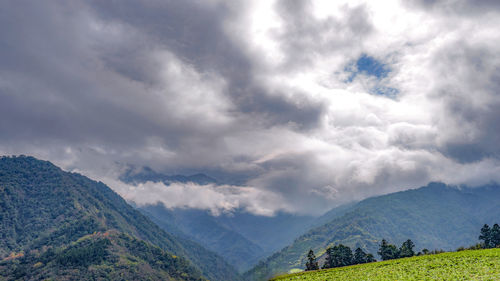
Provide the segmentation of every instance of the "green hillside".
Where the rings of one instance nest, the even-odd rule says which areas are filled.
[[[207,278],[211,280],[241,280],[235,270],[216,254],[188,240],[179,238],[165,232],[150,220],[125,202],[122,198],[102,183],[93,181],[79,174],[64,172],[49,162],[23,156],[19,157],[0,157],[0,260],[14,253],[36,251],[42,251],[49,247],[64,247],[86,235],[113,229],[145,240],[179,257],[184,257]]]
[[[396,280],[400,281],[409,280],[500,280],[500,249],[477,250],[472,250],[414,257],[373,263],[343,267],[331,269],[297,273],[289,275],[279,276],[271,280],[274,281],[299,280],[315,281],[313,280],[368,280],[372,281],[383,280]]]
[[[185,209],[180,208],[174,209],[167,209],[161,204],[143,206],[138,209],[166,231],[175,235],[186,237],[217,253],[240,271],[244,272],[252,267],[262,258],[292,242],[295,238],[309,228],[308,223],[313,220],[311,217],[290,215],[292,214],[279,213],[272,217],[258,216],[237,210],[229,214],[211,215],[207,210]]]
[[[491,185],[478,188],[453,187],[438,183],[432,183],[425,187],[367,199],[356,204],[346,211],[340,212],[338,217],[333,217],[328,223],[312,229],[305,234],[299,237],[290,245],[261,262],[246,274],[250,280],[264,280],[274,275],[288,272],[293,269],[303,269],[305,265],[305,257],[309,249],[313,249],[320,256],[326,248],[335,244],[343,244],[353,248],[360,247],[369,252],[376,254],[379,242],[384,238],[398,245],[410,237],[415,243],[418,250],[423,248],[453,250],[460,246],[466,246],[477,242],[478,230],[485,223],[492,223],[500,214],[500,206],[497,201],[500,196],[500,188],[496,185]]]
[[[158,225],[168,232],[176,234],[196,241],[208,249],[217,253],[240,271],[249,270],[262,256],[263,251],[257,244],[253,243],[238,233],[227,227],[217,222],[217,218],[207,213],[206,211],[185,209],[171,210],[166,208],[162,205],[150,205],[139,208],[141,211]]]
[[[194,241],[223,257],[229,263],[242,272],[249,270],[261,259],[289,244],[299,235],[305,232],[316,219],[313,217],[279,212],[272,216],[259,216],[242,209],[236,209],[228,213],[222,213],[216,216],[206,210],[179,208],[165,208],[162,203],[137,207],[141,212],[169,233]],[[189,176],[179,175],[166,175],[155,171],[148,167],[130,167],[119,177],[122,181],[131,184],[135,184],[149,182],[161,182],[167,185],[176,182],[192,182],[203,185],[218,181],[203,174]]]
[[[15,258],[7,258],[0,262],[0,280],[175,280],[198,281],[205,280],[198,271],[194,270],[186,260],[172,255],[151,244],[122,233],[111,231],[109,232],[86,235],[64,247],[57,247],[41,252],[32,251]]]

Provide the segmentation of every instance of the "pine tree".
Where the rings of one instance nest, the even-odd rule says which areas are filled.
[[[404,257],[411,257],[415,255],[415,253],[413,249],[415,246],[413,242],[409,239],[403,243],[399,251],[399,257],[403,258]]]
[[[354,253],[353,264],[359,264],[366,263],[367,261],[367,255],[362,249],[358,247],[355,251]]]
[[[380,250],[376,253],[381,256],[382,260],[386,260],[387,259],[387,255],[388,247],[389,245],[385,239],[382,239],[379,249]]]
[[[384,239],[383,239],[379,248],[379,250],[377,253],[381,256],[382,260],[384,260],[395,259],[399,257],[399,249],[394,245],[386,243],[388,242]]]
[[[348,247],[341,244],[327,249],[327,255],[325,263],[322,268],[331,268],[344,266],[351,265],[353,261],[353,257],[352,250]]]
[[[330,246],[326,251],[326,257],[324,265],[323,264],[322,269],[326,269],[334,267],[333,266],[333,260],[332,253],[333,255],[333,250]]]
[[[369,252],[366,256],[366,263],[376,262],[376,260],[372,254],[370,253]]]
[[[484,248],[491,248],[492,244],[491,238],[492,234],[490,227],[489,228],[488,224],[484,224],[480,231],[479,240],[483,240],[484,242]]]
[[[338,259],[336,263],[337,266],[345,266],[352,265],[353,260],[353,256],[351,248],[347,246],[340,244],[340,246],[339,244],[335,250],[335,247],[334,246],[334,251],[336,251],[336,253],[338,257]]]
[[[490,235],[491,243],[491,247],[496,247],[500,246],[500,227],[498,224],[494,224],[492,228],[491,229],[491,237]]]
[[[314,270],[318,270],[319,269],[318,262],[317,263],[316,257],[312,249],[311,248],[307,256],[308,260],[306,263],[306,271]]]

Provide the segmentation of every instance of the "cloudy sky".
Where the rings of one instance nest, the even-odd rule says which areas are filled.
[[[500,0],[330,1],[267,0],[257,1],[182,0],[66,1],[42,1],[2,1],[0,9],[0,153],[33,155],[104,181],[126,198],[141,204],[161,201],[170,207],[193,207],[221,211],[242,208],[257,214],[271,215],[277,210],[301,213],[319,213],[338,204],[371,196],[420,186],[432,181],[476,185],[500,180]],[[204,173],[220,180],[218,185],[175,184],[167,187],[157,182],[131,186],[116,180],[126,165],[147,166],[167,174]]]

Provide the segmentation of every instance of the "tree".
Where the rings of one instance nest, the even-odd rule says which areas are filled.
[[[415,253],[413,249],[415,246],[413,242],[409,239],[403,243],[399,251],[399,257],[403,258],[404,257],[411,257],[415,255]]]
[[[368,253],[366,257],[366,263],[376,262],[376,260],[372,254],[370,253]]]
[[[491,240],[491,247],[495,247],[500,246],[500,227],[499,225],[495,223],[491,229],[491,234],[490,238]]]
[[[367,261],[367,255],[362,249],[358,247],[355,251],[354,253],[353,264],[359,264],[366,263]]]
[[[318,270],[319,269],[318,262],[317,263],[316,257],[312,249],[311,248],[307,256],[308,260],[306,263],[306,271],[314,270]]]
[[[347,266],[352,264],[353,257],[352,250],[347,246],[341,244],[333,248],[334,250],[334,257],[336,257],[336,259],[334,259],[334,263],[335,267]]]
[[[395,259],[399,257],[399,249],[394,245],[386,243],[388,242],[384,239],[383,239],[379,248],[379,250],[377,253],[381,256],[382,260],[386,260]]]
[[[332,258],[333,250],[330,246],[326,251],[326,257],[324,265],[323,264],[322,269],[332,268],[333,267],[333,263]]]
[[[484,248],[491,248],[491,233],[492,235],[491,230],[488,224],[484,224],[480,231],[479,240],[483,240],[484,242]]]
[[[323,267],[321,268],[331,268],[344,266],[351,265],[353,261],[353,257],[352,250],[348,247],[341,244],[336,246],[332,248],[328,248],[327,251],[327,255],[325,263]]]

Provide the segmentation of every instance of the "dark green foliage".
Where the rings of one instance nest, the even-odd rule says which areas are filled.
[[[380,245],[378,253],[382,260],[385,260],[396,259],[400,257],[400,253],[398,248],[394,245],[387,243],[388,242],[384,239],[383,239]]]
[[[366,263],[376,262],[376,260],[374,256],[372,255],[374,254],[368,253],[366,256]]]
[[[106,248],[112,243],[107,239],[103,239],[90,244],[84,248],[79,245],[75,246],[71,246],[60,253],[56,258],[56,262],[65,267],[87,267],[92,264],[98,264],[107,258],[107,254]],[[47,259],[46,257],[41,259]]]
[[[101,182],[96,182],[78,174],[65,172],[46,161],[41,161],[34,157],[0,157],[0,260],[14,252],[42,251],[46,247],[63,247],[86,235],[113,229],[132,235],[156,245],[169,252],[181,257],[185,257],[207,277],[211,280],[241,280],[235,270],[215,254],[186,239],[179,238],[165,232],[150,220],[125,202],[122,198]]]
[[[468,245],[477,240],[478,231],[485,221],[493,221],[500,216],[500,206],[497,201],[500,196],[500,187],[495,184],[474,188],[448,186],[438,183],[431,183],[426,187],[370,198],[353,205],[338,212],[332,211],[333,216],[329,216],[327,222],[321,226],[313,228],[303,235],[299,237],[290,245],[269,257],[246,274],[251,279],[265,279],[281,273],[285,273],[294,268],[304,268],[307,251],[312,248],[317,254],[330,246],[336,244],[342,244],[352,247],[359,247],[368,252],[376,253],[382,238],[388,238],[398,244],[403,243],[410,236],[416,245],[430,249],[441,248],[448,250],[452,250],[462,245]]]
[[[306,271],[314,270],[318,270],[319,268],[318,262],[316,259],[316,257],[312,249],[308,252],[307,258],[308,256],[308,260],[306,264]]]
[[[333,268],[334,261],[333,260],[333,249],[330,247],[326,249],[326,253],[325,254],[326,256],[325,261],[322,267],[321,267],[322,269]]]
[[[354,264],[353,263],[353,257],[352,250],[348,247],[341,244],[327,249],[326,254],[327,255],[325,263],[323,267],[321,268],[330,268],[346,266]]]
[[[0,262],[0,275],[7,280],[45,280],[49,279],[58,280],[173,280],[199,281],[204,280],[198,271],[194,270],[186,260],[171,255],[151,244],[122,233],[114,232],[106,232],[86,236],[66,247],[50,248],[41,252],[31,252],[20,258]]]
[[[484,246],[484,248],[491,248],[492,246],[491,240],[492,240],[491,234],[491,230],[488,224],[484,224],[480,231],[479,240],[483,240]]]
[[[491,229],[486,223],[480,230],[479,240],[483,240],[483,247],[486,248],[492,248],[500,246],[500,227],[499,225],[495,223]]]
[[[365,263],[374,262],[375,260],[372,254],[368,254],[360,248],[359,247],[355,250],[353,260],[353,264],[361,264]]]
[[[413,242],[409,239],[407,241],[403,242],[403,243],[399,250],[399,257],[403,258],[406,257],[411,257],[415,255],[415,253],[413,249],[415,246]]]
[[[492,247],[496,247],[500,246],[500,227],[496,222],[491,229],[491,245]]]

